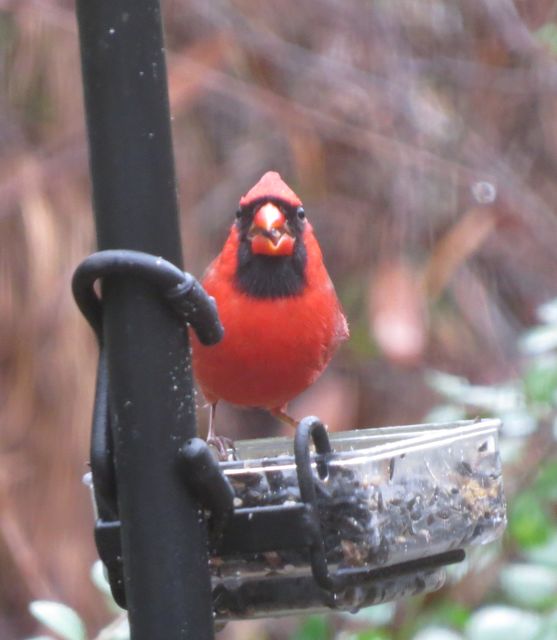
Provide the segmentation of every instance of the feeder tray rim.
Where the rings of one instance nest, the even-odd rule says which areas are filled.
[[[445,446],[472,437],[497,433],[503,424],[499,418],[489,418],[487,419],[418,425],[409,425],[409,427],[392,427],[382,428],[382,434],[377,434],[375,428],[364,429],[330,434],[331,445],[341,444],[349,440],[355,445],[355,449],[347,450],[339,449],[330,454],[312,454],[313,459],[329,458],[333,455],[335,459],[329,460],[329,464],[334,465],[336,460],[344,465],[353,457],[352,464],[392,458],[403,454]],[[246,458],[234,461],[225,461],[220,464],[221,468],[231,475],[238,473],[287,469],[295,466],[293,453],[281,453],[275,456],[265,456],[254,458]],[[400,435],[403,430],[410,430],[406,437],[392,442],[386,442],[359,449],[356,445],[363,440],[369,439],[384,440],[389,429],[397,430]],[[236,441],[236,446],[240,451],[245,448],[261,446],[261,439]],[[267,439],[267,443],[274,439],[278,449],[283,442],[290,450],[291,441],[285,438]],[[270,460],[283,463],[269,467]],[[261,470],[253,465],[261,460]],[[242,466],[246,462],[251,462],[249,467]],[[416,436],[416,432],[427,431]]]

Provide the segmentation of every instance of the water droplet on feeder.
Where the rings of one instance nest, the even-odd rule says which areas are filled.
[[[494,202],[497,196],[497,189],[495,185],[490,182],[486,181],[478,181],[472,185],[471,189],[474,197],[478,203],[483,204],[489,204]]]

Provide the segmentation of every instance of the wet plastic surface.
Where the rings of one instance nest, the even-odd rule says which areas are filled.
[[[497,439],[500,422],[494,420],[360,430],[329,435],[334,453],[322,458],[314,455],[312,459],[318,512],[327,563],[332,574],[384,571],[381,575],[335,594],[335,606],[349,610],[439,588],[444,580],[444,571],[439,569],[389,576],[387,568],[469,546],[491,542],[501,535],[506,523],[505,504]],[[212,577],[217,619],[228,619],[292,613],[288,596],[281,603],[270,597],[266,601],[262,583],[282,581],[284,589],[297,596],[300,607],[307,610],[323,607],[322,592],[310,589],[311,575],[307,551],[289,548],[254,554],[231,554],[211,557]],[[301,502],[291,440],[279,438],[237,442],[236,460],[220,464],[235,490],[235,511],[253,509],[272,506],[293,506]],[[326,461],[327,475],[321,479],[315,468],[318,460]]]

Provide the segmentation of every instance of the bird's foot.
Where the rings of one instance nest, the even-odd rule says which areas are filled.
[[[279,408],[270,410],[270,412],[273,416],[295,428],[298,426],[299,422],[290,416],[281,408]]]
[[[214,435],[207,438],[207,444],[215,448],[216,450],[219,461],[228,461],[230,457],[229,451],[233,452],[232,453],[232,459],[235,459],[235,455],[236,451],[235,445],[232,439],[222,436],[218,436]]]

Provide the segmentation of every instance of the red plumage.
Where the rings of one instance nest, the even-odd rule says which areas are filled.
[[[254,201],[271,197],[287,203],[295,207],[302,206],[301,200],[281,178],[277,172],[269,171],[263,175],[261,179],[239,200],[240,207],[248,205]]]
[[[209,267],[202,281],[207,292],[216,299],[219,314],[224,327],[224,337],[219,344],[209,347],[202,346],[192,333],[193,363],[197,379],[208,401],[213,404],[222,399],[236,405],[265,408],[275,412],[282,409],[286,403],[313,383],[325,368],[340,342],[348,337],[348,327],[331,281],[324,265],[321,251],[310,224],[305,219],[299,198],[281,179],[278,173],[269,172],[239,201],[248,218],[244,232],[239,221],[234,224],[221,252]],[[302,243],[306,256],[298,261],[303,265],[303,283],[297,293],[277,296],[251,295],[249,289],[243,290],[238,281],[240,246],[244,242],[246,261],[252,260],[249,247],[256,237],[264,252],[263,261],[271,268],[280,261],[297,259],[276,251],[283,236],[292,244],[295,252],[296,243]],[[293,218],[293,210],[298,211],[298,219]],[[267,231],[260,229],[265,223]]]

